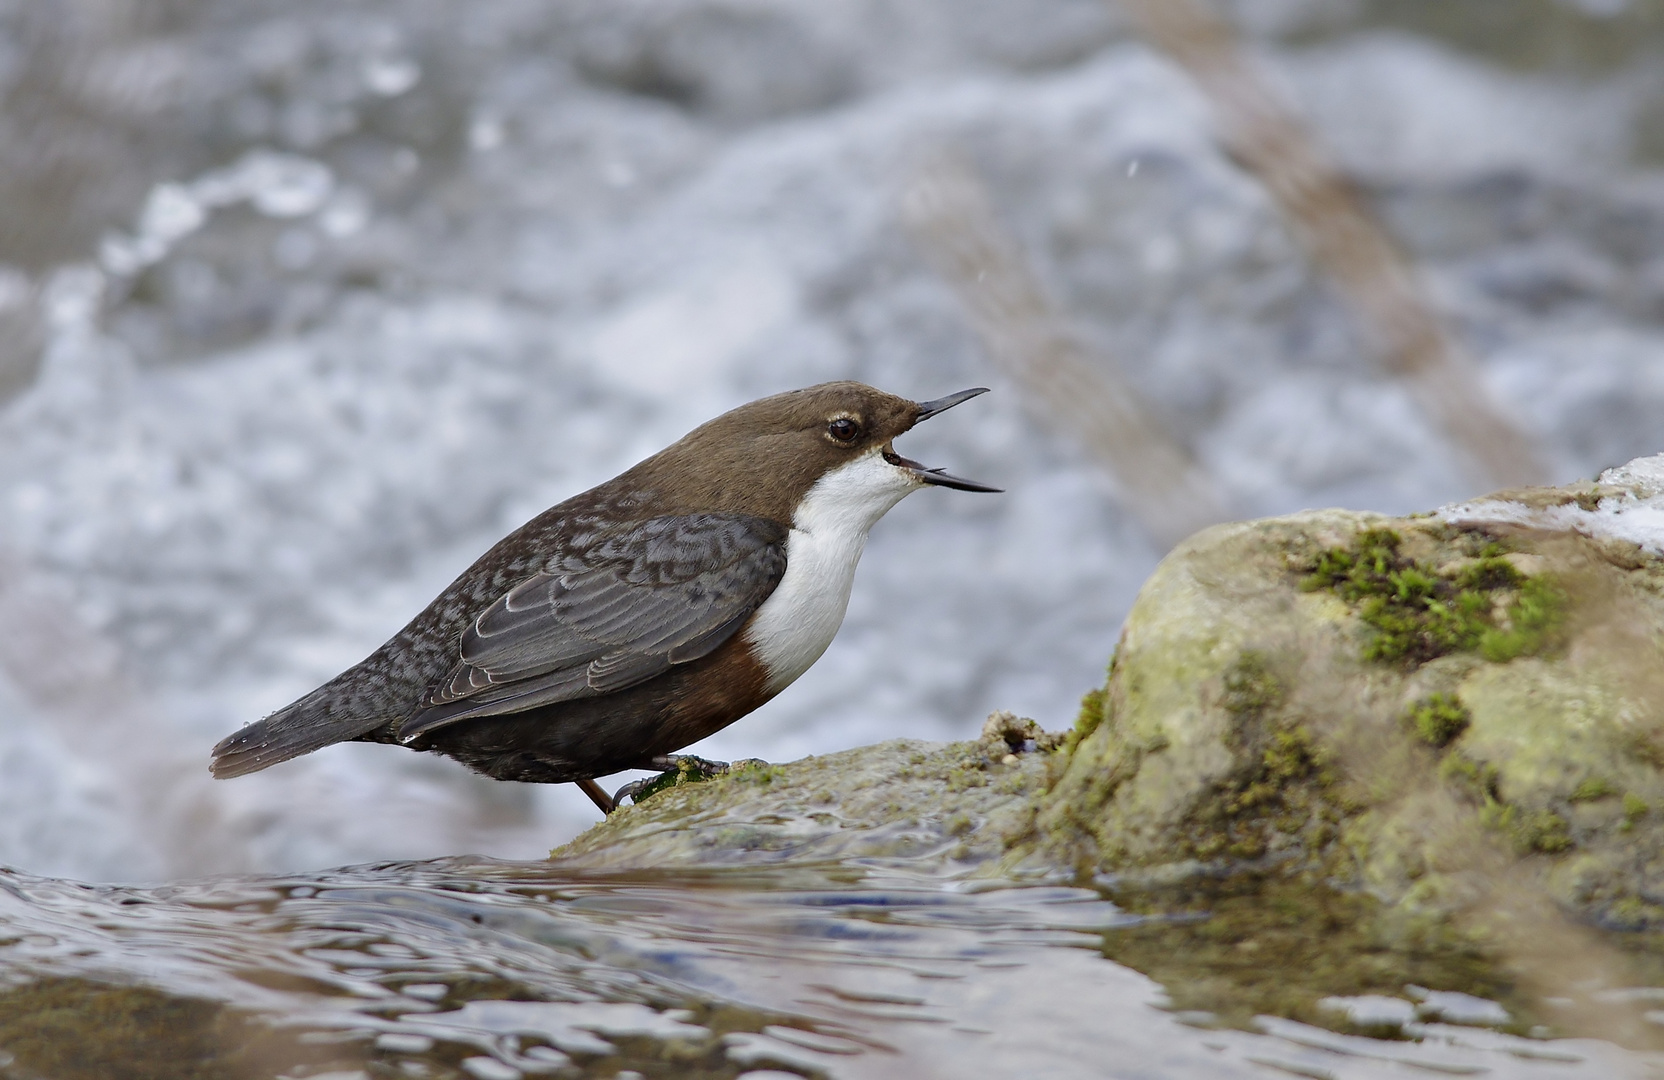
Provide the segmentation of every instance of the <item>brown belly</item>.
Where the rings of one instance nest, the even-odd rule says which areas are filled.
[[[554,783],[600,776],[646,765],[652,757],[677,751],[731,724],[768,700],[767,672],[755,658],[742,632],[704,658],[617,693],[555,704],[510,715],[459,721],[412,743],[413,748],[446,754],[486,775],[505,780]]]

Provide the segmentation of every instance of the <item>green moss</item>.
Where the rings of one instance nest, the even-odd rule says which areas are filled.
[[[1223,703],[1236,722],[1228,739],[1241,746],[1242,740],[1257,735],[1264,739],[1252,781],[1239,794],[1234,803],[1242,808],[1268,801],[1270,796],[1255,793],[1279,791],[1289,783],[1316,776],[1325,760],[1308,729],[1293,720],[1277,715],[1286,702],[1287,686],[1271,669],[1263,653],[1244,651],[1223,677]]]
[[[1485,805],[1500,804],[1499,793],[1499,771],[1494,764],[1477,762],[1458,752],[1454,752],[1447,755],[1440,763],[1439,775],[1444,780],[1453,784]]]
[[[1454,694],[1436,693],[1419,702],[1409,711],[1408,718],[1418,737],[1424,742],[1436,748],[1445,747],[1464,732],[1471,722],[1471,714]]]
[[[1601,919],[1602,924],[1611,929],[1634,933],[1664,924],[1664,908],[1636,896],[1625,896],[1614,901],[1608,906]],[[1650,942],[1643,938],[1644,946],[1649,945],[1656,950],[1658,946],[1657,935],[1653,934]],[[1646,957],[1656,963],[1658,956]],[[1632,955],[1640,951],[1633,950]]]
[[[1098,729],[1108,717],[1109,705],[1109,687],[1113,682],[1120,660],[1120,644],[1118,643],[1109,660],[1105,686],[1090,690],[1082,697],[1075,724],[1065,735],[1059,747],[1066,756],[1073,754],[1077,747]]]
[[[1516,847],[1522,851],[1555,854],[1570,850],[1574,845],[1569,833],[1569,825],[1565,818],[1551,810],[1545,809],[1522,815],[1513,832]]]
[[[1523,855],[1536,853],[1559,854],[1569,850],[1574,846],[1566,819],[1552,810],[1526,811],[1515,805],[1493,800],[1480,809],[1480,821],[1486,827],[1506,834],[1516,851]]]
[[[1479,818],[1482,825],[1493,830],[1512,832],[1517,824],[1519,816],[1518,807],[1490,798],[1480,809]]]
[[[1415,665],[1452,653],[1475,650],[1494,663],[1549,651],[1561,644],[1565,594],[1552,582],[1523,575],[1506,559],[1501,545],[1487,542],[1467,564],[1445,573],[1401,553],[1402,537],[1389,528],[1361,531],[1350,547],[1329,549],[1320,554],[1300,584],[1307,591],[1328,589],[1356,608],[1359,618],[1370,630],[1363,650],[1365,659]]]
[[[1223,705],[1240,724],[1261,718],[1281,706],[1286,696],[1286,688],[1281,680],[1273,673],[1265,656],[1257,651],[1245,650],[1223,676]]]
[[[1440,764],[1440,777],[1454,784],[1480,803],[1478,817],[1482,826],[1506,835],[1519,854],[1558,854],[1574,848],[1568,821],[1552,809],[1528,810],[1503,800],[1500,794],[1500,772],[1494,764],[1477,762],[1458,752],[1451,752]]]
[[[691,773],[678,770],[663,773],[654,778],[632,797],[632,801],[638,805],[662,791],[688,783],[698,783],[705,782],[711,778],[698,773]]]
[[[1481,635],[1478,646],[1481,655],[1491,662],[1505,662],[1521,656],[1546,654],[1564,645],[1564,614],[1566,599],[1564,592],[1551,582],[1540,578],[1527,578],[1521,583],[1517,597],[1506,613],[1508,625],[1488,627]]]
[[[1626,824],[1632,824],[1638,821],[1649,813],[1650,807],[1646,800],[1632,792],[1624,793],[1622,803]]]
[[[988,780],[983,761],[961,765],[950,769],[944,779],[948,792],[957,793],[970,789],[987,786]]]
[[[1618,794],[1617,789],[1604,778],[1592,776],[1581,781],[1569,797],[1571,802],[1594,802]]]
[[[1287,837],[1299,834],[1307,851],[1319,852],[1334,836],[1326,821],[1342,814],[1325,793],[1334,778],[1328,768],[1328,756],[1308,729],[1297,718],[1283,714],[1288,691],[1263,654],[1250,650],[1242,652],[1222,677],[1222,703],[1234,720],[1225,740],[1238,752],[1239,768],[1214,786],[1212,793],[1193,807],[1182,830],[1186,847],[1196,858],[1252,860],[1289,847]]]
[[[782,767],[757,760],[749,760],[735,763],[732,769],[725,775],[732,782],[758,786],[771,786],[776,780],[784,779],[785,771]],[[699,778],[696,774],[693,779],[697,781]]]
[[[1294,726],[1273,732],[1269,744],[1261,755],[1264,775],[1275,783],[1282,784],[1313,775],[1319,769],[1320,757],[1310,734],[1305,728]]]
[[[653,796],[663,791],[685,783],[702,782],[710,778],[700,774],[680,769],[667,771],[653,778],[634,794],[632,800],[636,805],[640,805]]]
[[[1076,721],[1072,729],[1068,732],[1063,745],[1064,753],[1072,753],[1076,747],[1098,728],[1105,718],[1108,701],[1108,686],[1089,690],[1082,698]]]

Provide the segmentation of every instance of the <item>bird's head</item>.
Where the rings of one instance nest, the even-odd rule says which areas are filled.
[[[926,402],[915,402],[854,381],[839,381],[774,395],[748,403],[713,419],[640,467],[651,468],[658,491],[676,490],[688,509],[733,510],[791,522],[812,490],[822,503],[833,502],[874,521],[905,495],[928,485],[983,492],[1001,490],[927,467],[896,452],[892,441],[922,421],[988,391],[977,387]]]

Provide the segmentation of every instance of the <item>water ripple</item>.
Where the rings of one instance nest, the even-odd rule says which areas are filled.
[[[382,864],[283,877],[223,879],[155,887],[92,886],[0,871],[0,967],[13,990],[0,996],[0,1044],[5,1044],[9,1011],[32,995],[93,996],[106,1016],[122,993],[212,1003],[216,1038],[255,1041],[251,1031],[275,1033],[281,1043],[247,1068],[201,1075],[255,1077],[279,1061],[285,1075],[473,1077],[559,1075],[734,1076],[758,1069],[812,1077],[1101,1076],[1110,1061],[1128,1077],[1227,1077],[1287,1073],[1368,1078],[1401,1066],[1502,1076],[1612,1077],[1642,1061],[1602,1044],[1536,1043],[1461,1027],[1416,1043],[1378,1042],[1268,1020],[1263,1033],[1206,1030],[1164,1010],[1158,986],[1098,954],[1101,933],[1138,921],[1089,890],[1048,884],[995,888],[878,865],[600,875],[551,864],[459,858],[431,862]],[[0,1057],[0,1077],[34,1075],[15,1071]]]

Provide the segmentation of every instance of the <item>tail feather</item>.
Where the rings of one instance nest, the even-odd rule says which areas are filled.
[[[219,742],[211,752],[210,772],[217,778],[227,779],[252,773],[329,745],[358,738],[380,726],[384,721],[378,716],[366,717],[345,707],[331,682],[265,718],[248,725]]]

